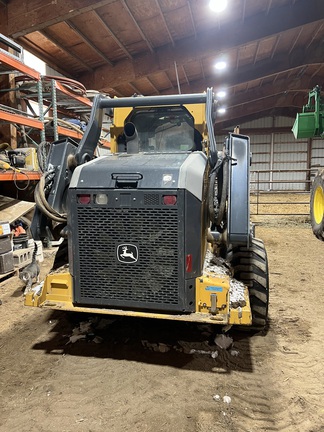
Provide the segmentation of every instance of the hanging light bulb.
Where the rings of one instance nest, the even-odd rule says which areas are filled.
[[[215,12],[221,12],[226,9],[227,5],[227,0],[210,0],[209,5],[210,9]]]
[[[215,67],[218,70],[224,70],[227,66],[226,62],[221,60],[221,61],[216,62]]]
[[[219,99],[221,99],[225,97],[226,97],[226,92],[223,90],[221,90],[217,92],[216,95]]]

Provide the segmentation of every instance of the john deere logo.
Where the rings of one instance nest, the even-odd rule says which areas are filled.
[[[122,244],[117,247],[117,257],[120,262],[128,264],[129,263],[134,263],[138,261],[138,247],[132,244]]]

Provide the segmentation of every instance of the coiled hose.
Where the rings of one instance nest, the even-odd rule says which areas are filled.
[[[53,172],[47,172],[43,174],[35,188],[34,196],[36,205],[39,210],[46,216],[50,219],[56,222],[61,223],[67,223],[67,218],[65,214],[61,214],[52,208],[48,203],[45,196],[45,188],[50,180],[52,181]]]

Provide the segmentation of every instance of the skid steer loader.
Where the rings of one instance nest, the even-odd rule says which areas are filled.
[[[254,238],[249,216],[249,184],[250,150],[248,137],[231,132],[223,144],[217,150],[213,123],[217,105],[211,88],[206,93],[181,95],[118,98],[96,97],[87,129],[79,145],[68,139],[54,142],[49,153],[46,171],[35,191],[36,210],[32,225],[33,237],[45,241],[48,237],[65,239],[57,253],[52,271],[48,274],[42,287],[37,287],[26,295],[25,305],[72,311],[213,323],[223,325],[235,324],[259,328],[266,326],[268,310],[268,269],[266,252],[262,241]],[[113,117],[111,129],[111,153],[105,156],[94,157],[99,138],[104,114]]]

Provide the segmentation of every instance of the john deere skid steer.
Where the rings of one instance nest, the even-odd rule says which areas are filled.
[[[135,316],[213,323],[222,325],[237,324],[261,328],[265,326],[268,312],[268,269],[266,253],[262,241],[254,238],[249,216],[249,183],[250,149],[248,136],[231,133],[221,145],[216,146],[214,128],[215,99],[211,88],[206,93],[182,95],[118,98],[112,99],[98,95],[94,101],[91,118],[84,136],[79,145],[68,139],[53,143],[48,159],[47,169],[37,188],[35,195],[37,207],[32,225],[34,238],[44,240],[50,235],[55,239],[64,238],[56,257],[52,271],[47,276],[43,287],[37,287],[26,295],[25,305],[73,311]],[[113,119],[111,130],[111,153],[105,156],[94,157],[100,135],[103,115],[110,115]]]

